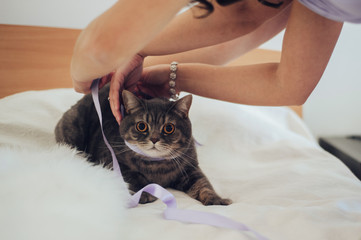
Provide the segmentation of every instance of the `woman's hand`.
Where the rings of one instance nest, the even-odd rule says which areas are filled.
[[[144,93],[153,97],[164,97],[169,98],[171,94],[170,93],[169,79],[170,69],[170,65],[168,64],[160,64],[162,65],[157,65],[149,67],[143,69],[143,73],[140,81],[139,81],[137,86],[140,91]],[[179,92],[179,90],[176,85],[176,91]]]
[[[109,97],[109,100],[112,112],[118,123],[120,123],[122,117],[120,111],[120,98],[119,94],[122,90],[126,89],[132,92],[136,91],[137,83],[140,79],[142,74],[143,64],[144,57],[137,53],[132,59],[126,66],[118,68],[113,74],[111,74]],[[101,86],[104,86],[108,79],[104,79],[104,76],[101,82]]]

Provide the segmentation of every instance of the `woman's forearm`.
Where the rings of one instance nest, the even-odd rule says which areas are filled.
[[[181,14],[174,18],[161,33],[150,42],[146,46],[141,52],[145,56],[153,56],[166,55],[187,52],[197,49],[216,46],[214,50],[217,50],[219,44],[235,41],[233,45],[236,51],[248,45],[250,40],[254,41],[259,44],[264,42],[284,28],[288,17],[288,11],[291,0],[286,0],[282,7],[277,9],[264,6],[256,1],[241,1],[225,7],[214,4],[215,9],[210,15],[204,18],[196,18],[197,14],[197,7]],[[246,47],[247,49],[254,48],[253,42],[251,47]]]
[[[302,105],[304,101],[299,94],[300,90],[297,86],[287,82],[281,82],[278,75],[277,71],[279,63],[266,63],[246,66],[237,66],[223,67],[200,64],[179,64],[177,76],[177,82],[178,90],[188,92],[202,96],[230,102],[252,105],[274,106],[289,105]]]

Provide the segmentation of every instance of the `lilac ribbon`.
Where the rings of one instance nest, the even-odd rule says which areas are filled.
[[[229,218],[213,213],[190,210],[180,209],[177,208],[177,204],[174,195],[159,185],[154,183],[152,183],[144,187],[133,195],[129,197],[128,207],[131,208],[136,207],[139,203],[142,192],[146,192],[160,199],[167,207],[163,214],[164,218],[168,220],[176,220],[182,222],[189,223],[204,224],[218,227],[231,229],[241,231],[247,231],[253,233],[258,240],[268,240],[268,239],[255,231],[251,229],[244,224],[235,221]],[[113,164],[113,168],[118,174],[122,182],[124,182],[116,156],[112,148],[106,138],[103,130],[102,117],[98,94],[99,79],[95,79],[91,87],[93,100],[97,112],[104,141],[106,145],[111,153]]]

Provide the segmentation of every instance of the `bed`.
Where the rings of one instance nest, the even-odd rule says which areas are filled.
[[[55,125],[63,113],[82,96],[71,89],[68,70],[71,49],[79,30],[0,25],[1,90],[0,111],[0,239],[8,240],[19,239],[187,239],[257,239],[255,234],[199,224],[188,224],[164,219],[162,215],[165,205],[159,201],[129,209],[125,207],[125,194],[114,172],[86,163],[85,158],[66,146],[60,146],[55,143],[53,132]],[[200,165],[220,195],[232,199],[234,203],[228,206],[205,206],[181,192],[169,190],[175,195],[179,208],[215,213],[245,224],[269,239],[346,240],[361,240],[361,183],[342,162],[320,148],[301,118],[301,108],[277,107],[257,107],[233,104],[195,96],[190,114],[195,138],[202,145],[198,147]],[[272,61],[279,58],[279,53],[257,50],[230,64],[240,64],[263,60]]]

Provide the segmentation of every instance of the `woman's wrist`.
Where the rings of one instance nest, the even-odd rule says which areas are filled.
[[[179,91],[176,90],[177,81],[176,83],[177,78],[178,62],[174,61],[170,64],[169,83],[169,88],[170,98],[174,100],[178,100],[179,96]]]
[[[183,91],[189,93],[207,97],[212,97],[214,93],[220,91],[219,87],[223,84],[219,84],[219,74],[218,70],[223,67],[216,66],[212,65],[195,63],[184,63],[178,64],[177,79],[177,83],[176,90],[179,92]]]
[[[190,84],[192,81],[192,63],[178,63],[177,68],[177,75],[176,86],[175,88],[178,94],[179,93],[184,91],[187,92],[192,93],[192,88]]]

